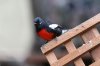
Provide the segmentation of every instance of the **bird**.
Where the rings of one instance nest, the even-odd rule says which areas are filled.
[[[36,33],[39,34],[37,35],[46,41],[48,41],[46,42],[50,41],[55,38],[59,36],[68,31],[68,30],[61,28],[63,27],[57,24],[50,23],[50,21],[44,20],[42,18],[38,17],[37,16],[34,20],[34,24],[36,29]]]

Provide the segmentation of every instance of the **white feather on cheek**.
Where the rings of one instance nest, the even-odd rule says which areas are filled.
[[[52,29],[54,29],[59,26],[56,24],[52,24],[48,26]]]

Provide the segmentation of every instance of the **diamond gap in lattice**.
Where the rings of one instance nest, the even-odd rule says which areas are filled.
[[[63,46],[60,46],[53,50],[58,60],[59,59],[63,57],[68,54],[68,52],[66,48],[64,47],[66,46],[61,45]]]
[[[79,36],[74,37],[72,40],[76,48],[77,48],[81,47],[84,43],[83,39],[78,35]]]
[[[88,66],[94,62],[92,57],[89,52],[87,53],[82,56],[83,62],[84,62],[86,66]]]
[[[97,24],[96,27],[100,34],[100,24]]]

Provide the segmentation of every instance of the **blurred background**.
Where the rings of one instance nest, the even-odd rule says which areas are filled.
[[[41,45],[46,43],[45,42],[45,41],[41,39],[36,35],[34,26],[32,22],[35,17],[40,17],[44,19],[49,19],[52,23],[56,23],[64,27],[65,28],[69,29],[73,28],[78,25],[85,21],[86,20],[99,13],[100,11],[100,0],[0,0],[0,65],[3,66],[39,66],[50,66],[47,61],[45,57],[42,53],[40,49]],[[59,49],[57,49],[58,53],[58,56],[60,56],[64,53],[59,53],[65,49],[62,46],[59,51]],[[76,42],[78,42],[76,46],[80,46],[80,41],[82,40],[78,41],[76,39]],[[69,66],[71,66],[70,64]]]

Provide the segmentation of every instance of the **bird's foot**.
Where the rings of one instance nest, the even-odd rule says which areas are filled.
[[[48,43],[48,41],[45,41],[44,44],[41,45],[41,47]]]
[[[49,42],[47,41],[46,41],[45,44]]]

